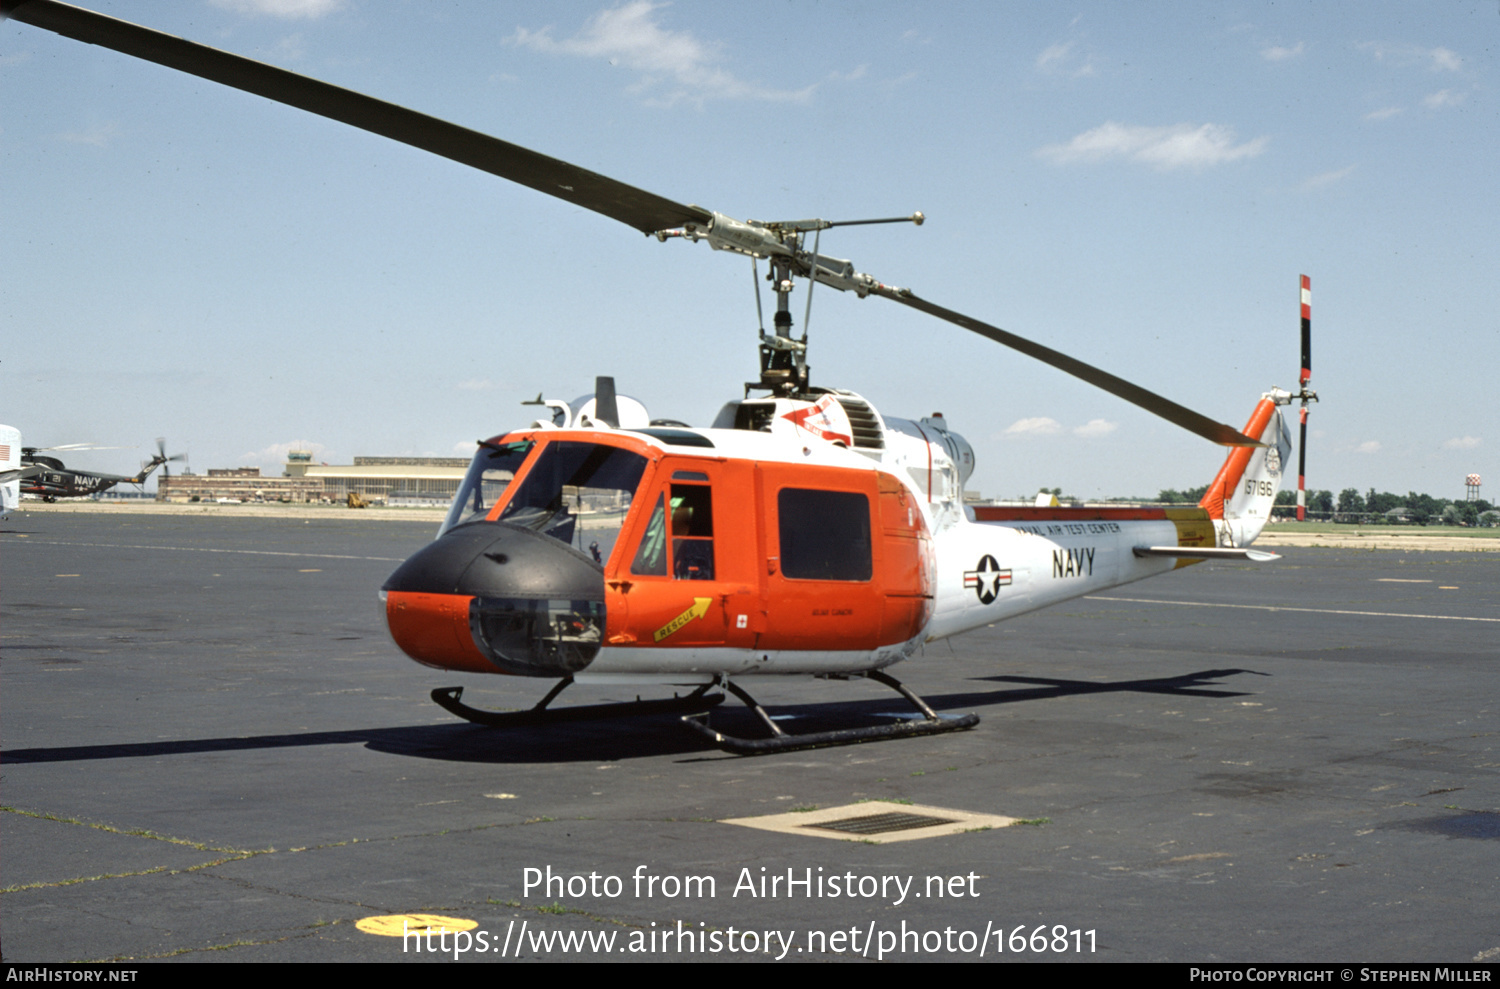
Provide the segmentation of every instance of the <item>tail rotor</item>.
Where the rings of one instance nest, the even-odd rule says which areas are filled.
[[[186,455],[181,453],[170,456],[166,454],[164,437],[157,437],[156,442],[158,454],[154,461],[161,466],[163,478],[170,478],[170,463],[184,460]]]

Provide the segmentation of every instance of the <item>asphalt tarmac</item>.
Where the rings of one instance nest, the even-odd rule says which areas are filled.
[[[530,707],[548,683],[430,671],[403,658],[386,637],[376,609],[376,589],[404,557],[433,535],[432,523],[19,513],[0,525],[0,945],[6,962],[109,960],[264,961],[767,960],[1500,961],[1500,562],[1493,554],[1289,549],[1278,564],[1205,564],[938,644],[892,671],[941,711],[982,715],[974,731],[758,757],[729,757],[667,715],[522,729],[485,729],[454,720],[429,700],[430,689],[464,683],[466,702],[497,709]],[[932,808],[1021,819],[1024,823],[879,844],[809,827],[776,832],[722,822],[876,801],[934,816]],[[747,678],[746,685],[793,729],[878,722],[904,705],[877,683]],[[469,927],[425,939],[366,932],[434,914]],[[732,699],[713,718],[744,735],[756,727]],[[631,698],[576,686],[558,704]]]

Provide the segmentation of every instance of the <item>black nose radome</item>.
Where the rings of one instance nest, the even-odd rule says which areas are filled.
[[[603,570],[591,557],[560,541],[508,523],[478,522],[453,528],[403,563],[386,582],[384,591],[471,596],[470,627],[477,648],[502,670],[516,675],[561,676],[581,670],[592,661],[602,644],[605,627]]]

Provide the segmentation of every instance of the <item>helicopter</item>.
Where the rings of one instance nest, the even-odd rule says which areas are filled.
[[[545,678],[557,682],[529,712],[494,712],[464,704],[461,686],[433,690],[434,701],[472,723],[501,727],[667,711],[726,751],[748,754],[962,730],[978,723],[978,715],[943,716],[886,671],[937,641],[1075,598],[1211,559],[1272,560],[1276,556],[1250,547],[1268,520],[1292,443],[1280,409],[1301,398],[1305,415],[1311,366],[1305,283],[1301,392],[1273,389],[1262,396],[1238,430],[1089,364],[857,270],[852,262],[820,253],[821,232],[838,226],[925,221],[922,213],[880,219],[757,221],[683,204],[546,155],[420,113],[226,52],[50,0],[0,0],[4,16],[324,116],[476,168],[620,222],[660,242],[683,240],[750,261],[758,284],[762,262],[776,301],[772,332],[759,331],[759,375],[705,427],[655,418],[601,375],[592,393],[572,402],[537,397],[549,413],[526,426],[482,438],[437,537],[400,566],[380,589],[381,613],[394,643],[418,663],[448,672]],[[975,464],[973,448],[939,413],[915,420],[884,415],[857,392],[811,384],[805,334],[794,336],[791,294],[799,279],[808,286],[888,300],[1020,351],[1230,450],[1198,507],[1095,508],[967,506],[962,493]],[[789,735],[746,690],[745,679],[773,675],[875,680],[903,694],[915,715],[886,724]],[[550,702],[573,683],[688,688],[686,697],[551,709]],[[713,728],[709,714],[728,694],[740,699],[766,726],[766,737],[735,737]]]
[[[49,504],[60,498],[93,497],[122,483],[142,485],[152,473],[170,463],[184,459],[184,454],[166,455],[164,438],[157,438],[158,454],[142,465],[141,470],[130,476],[100,473],[67,467],[60,458],[43,454],[53,452],[102,449],[85,444],[70,444],[51,448],[23,447],[21,451],[21,463],[26,471],[21,477],[20,490],[22,494],[38,497]]]

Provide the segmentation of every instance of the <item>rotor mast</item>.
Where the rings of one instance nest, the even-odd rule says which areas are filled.
[[[760,366],[760,382],[746,384],[746,391],[756,387],[770,391],[779,397],[794,397],[808,392],[810,370],[806,358],[807,341],[806,326],[801,340],[792,337],[793,320],[790,310],[790,296],[793,286],[791,259],[786,257],[774,257],[771,262],[768,278],[773,284],[777,300],[772,335],[762,332],[759,346]]]

